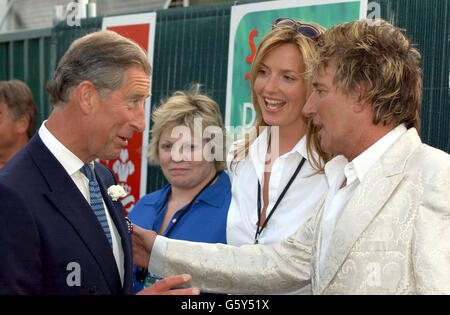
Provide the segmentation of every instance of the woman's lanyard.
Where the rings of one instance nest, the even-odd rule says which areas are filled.
[[[259,244],[259,237],[265,227],[267,226],[268,222],[278,206],[290,186],[298,174],[304,163],[306,159],[303,157],[284,189],[278,198],[274,206],[270,212],[269,215],[264,222],[262,226],[260,226],[261,214],[261,188],[260,183],[258,178],[258,197],[257,208],[258,220],[256,232],[255,237],[255,244]]]
[[[163,236],[167,237],[182,218],[188,211],[192,206],[196,200],[199,195],[209,186],[210,186],[219,175],[220,172],[216,172],[215,176],[203,187],[191,201],[185,208],[181,214],[178,217],[174,223],[172,219],[173,224],[172,225]],[[148,272],[148,268],[142,268],[138,267],[136,271],[136,279],[140,282],[144,282],[146,278]],[[168,203],[168,201],[171,191],[169,191],[166,198],[164,202],[160,208],[157,213],[160,213]]]
[[[168,237],[171,232],[175,227],[181,220],[183,216],[187,213],[194,203],[199,195],[209,186],[211,185],[218,176],[219,174],[220,173],[216,172],[215,176],[203,187],[191,201],[185,208],[181,214],[176,219],[174,223],[172,219],[173,224],[172,225],[167,232],[163,234],[163,236]],[[158,211],[158,214],[165,207],[168,202],[170,191],[161,207]]]

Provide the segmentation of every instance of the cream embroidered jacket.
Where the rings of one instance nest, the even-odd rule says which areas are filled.
[[[320,222],[323,209],[323,200],[320,204],[315,214],[290,238],[274,246],[246,245],[240,247],[169,240],[167,248],[163,277],[188,272],[193,278],[191,285],[205,291],[241,294],[256,294],[269,291],[286,290],[311,282],[314,294],[450,294],[450,155],[422,143],[415,129],[409,129],[376,163],[359,186],[337,222],[321,273],[319,273],[319,264],[321,237]]]

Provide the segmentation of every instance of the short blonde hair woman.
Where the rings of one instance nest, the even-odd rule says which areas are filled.
[[[226,243],[226,227],[227,215],[231,197],[231,187],[228,175],[223,171],[226,165],[224,159],[225,132],[219,107],[216,102],[206,95],[200,93],[200,86],[196,85],[189,91],[177,91],[155,110],[152,116],[153,124],[148,152],[149,163],[160,166],[169,184],[159,190],[142,197],[134,207],[128,218],[134,223],[145,228],[154,230],[161,235],[171,238],[201,242],[218,243]],[[150,284],[155,280],[148,275],[147,270],[135,268],[135,292],[139,291]]]
[[[217,171],[221,171],[225,169],[226,165],[225,160],[225,148],[226,134],[222,118],[219,107],[216,102],[206,95],[199,93],[200,85],[194,85],[189,92],[181,91],[175,92],[163,105],[156,109],[152,116],[153,125],[151,131],[152,137],[149,144],[148,153],[149,162],[154,165],[159,165],[159,145],[161,134],[170,127],[179,126],[185,126],[189,128],[193,134],[197,127],[201,132],[202,140],[207,140],[210,144],[214,146],[213,150],[217,158],[215,161],[215,167]],[[201,125],[196,125],[196,121],[201,123]],[[214,133],[208,133],[211,128]]]

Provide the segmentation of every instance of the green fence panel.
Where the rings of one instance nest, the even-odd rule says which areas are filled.
[[[231,5],[217,5],[215,6],[201,6],[186,8],[179,8],[157,12],[157,21],[155,33],[154,69],[152,87],[152,108],[158,106],[162,100],[171,95],[174,91],[188,88],[189,83],[196,82],[202,84],[204,92],[208,93],[219,104],[223,117],[225,117],[226,83],[227,77],[230,12]],[[147,191],[150,192],[160,188],[167,182],[158,167],[151,166],[148,170]]]
[[[0,80],[18,79],[24,81],[30,88],[33,94],[36,105],[38,109],[37,124],[39,126],[41,122],[47,118],[49,114],[48,101],[48,94],[46,93],[45,86],[49,77],[50,67],[49,61],[50,57],[51,28],[35,30],[6,33],[0,35]]]
[[[217,101],[224,116],[225,108],[230,16],[232,3],[158,10],[155,39],[154,63],[152,89],[152,107],[154,108],[176,90],[185,89],[193,82],[202,83],[204,91]],[[424,142],[450,153],[449,59],[449,19],[450,5],[448,0],[386,0],[368,1],[379,5],[382,18],[401,28],[405,28],[407,36],[416,44],[423,56],[424,79],[421,134]],[[64,21],[52,29],[35,37],[25,32],[13,36],[6,34],[0,35],[0,80],[8,79],[13,77],[23,79],[31,86],[39,108],[39,123],[46,118],[51,110],[45,90],[45,82],[54,70],[58,61],[73,41],[77,38],[101,28],[102,17],[81,20],[81,27],[69,26]],[[161,188],[166,182],[158,167],[149,167],[147,188],[148,192]]]
[[[231,4],[223,4],[211,6],[198,6],[157,11],[157,20],[155,32],[155,44],[152,81],[152,108],[160,105],[162,100],[171,95],[174,91],[188,88],[190,83],[195,82],[202,84],[204,92],[208,93],[220,105],[221,113],[225,116],[226,82],[227,78],[228,44]],[[56,68],[57,62],[62,56],[72,41],[88,33],[101,29],[102,23],[102,17],[81,20],[80,26],[69,26],[64,22],[57,24],[52,33],[52,39],[55,53],[51,60],[53,64],[52,69]],[[147,192],[153,191],[162,187],[167,182],[158,167],[148,166]]]
[[[450,53],[450,1],[446,0],[380,0],[382,17],[398,27],[406,29],[406,33],[422,54],[423,78],[423,101],[421,111],[421,135],[423,142],[450,153],[450,66],[448,57]]]

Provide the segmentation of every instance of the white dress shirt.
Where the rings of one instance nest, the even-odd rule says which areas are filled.
[[[74,182],[89,204],[90,203],[89,180],[80,170],[85,163],[81,160],[60,142],[45,126],[46,121],[44,121],[39,130],[39,135],[44,144],[61,164]],[[123,249],[121,245],[121,238],[105,204],[104,199],[103,202],[108,223],[111,233],[113,248],[113,252],[116,262],[121,280],[123,286],[124,276],[124,256]],[[91,167],[94,168],[94,163],[91,161]]]
[[[271,245],[280,242],[295,233],[302,224],[312,216],[317,205],[327,190],[327,182],[324,174],[312,175],[316,172],[308,160],[306,145],[306,137],[303,137],[292,150],[277,158],[273,163],[268,186],[268,202],[266,218],[270,215],[271,210],[302,159],[306,160],[297,176],[292,183],[262,232],[258,240],[259,244]],[[240,162],[230,172],[230,178],[232,186],[232,197],[227,220],[227,244],[238,246],[254,243],[258,219],[257,209],[258,191],[258,179],[261,185],[261,192],[263,192],[265,159],[268,146],[268,134],[267,129],[250,145],[248,159]],[[228,165],[232,159],[232,155],[228,154]],[[262,195],[261,197],[262,207],[264,207]]]
[[[268,197],[267,217],[282,192],[302,159],[306,160],[297,176],[289,188],[258,239],[259,244],[271,245],[280,242],[295,233],[302,224],[312,216],[319,202],[327,190],[327,182],[324,174],[317,174],[313,175],[316,171],[308,160],[306,145],[306,137],[303,137],[294,147],[291,151],[284,154],[276,159],[273,163],[269,182]],[[258,187],[258,179],[263,191],[265,158],[268,147],[269,128],[266,128],[250,146],[248,158],[240,162],[230,170],[230,164],[233,156],[230,152],[227,158],[232,190],[232,197],[227,220],[227,244],[238,246],[254,243],[258,219],[257,209]],[[157,274],[163,269],[165,252],[167,247],[167,241],[163,237],[157,236],[150,260],[150,272]],[[312,294],[311,286],[309,285],[298,290],[287,292],[275,292],[279,294]],[[229,151],[233,150],[234,144]],[[261,203],[263,199],[261,195]]]
[[[321,272],[325,259],[327,250],[331,240],[333,231],[337,221],[343,210],[355,192],[358,186],[364,179],[367,173],[378,159],[388,150],[390,146],[400,138],[407,130],[404,124],[401,124],[388,133],[350,162],[342,155],[336,157],[330,161],[325,166],[325,173],[329,187],[322,216],[322,239],[320,255],[320,268]],[[346,178],[346,183],[343,187],[343,185]]]

